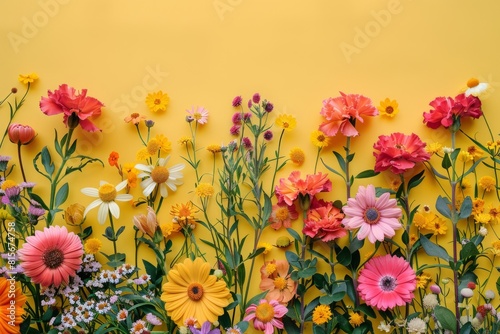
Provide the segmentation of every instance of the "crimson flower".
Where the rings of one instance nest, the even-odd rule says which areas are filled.
[[[396,174],[401,174],[414,167],[418,162],[427,161],[430,159],[430,155],[425,149],[426,144],[422,142],[416,134],[406,135],[399,133],[393,133],[388,136],[384,135],[380,136],[378,140],[373,146],[376,151],[373,153],[376,159],[375,168],[374,167],[375,172],[380,172],[389,169]]]
[[[319,129],[328,136],[334,136],[340,131],[344,136],[351,137],[356,136],[359,134],[354,125],[356,120],[363,122],[363,116],[375,116],[379,114],[378,110],[372,103],[371,99],[362,95],[356,94],[346,94],[340,92],[341,96],[333,98],[329,98],[323,101],[323,106],[320,113],[326,120],[320,125]]]
[[[343,237],[347,234],[347,230],[343,227],[342,222],[344,215],[339,208],[333,206],[331,202],[327,202],[326,205],[311,209],[308,212],[303,231],[304,234],[312,238],[320,239],[324,242],[331,241]]]
[[[472,95],[467,96],[463,93],[456,96],[454,99],[450,97],[438,97],[428,104],[433,108],[428,113],[423,112],[424,122],[429,128],[436,129],[442,126],[447,129],[454,124],[460,126],[460,120],[464,117],[470,117],[476,119],[482,116],[481,103],[480,99]]]
[[[313,196],[320,192],[329,192],[332,186],[331,182],[326,174],[319,173],[307,175],[305,179],[300,179],[300,171],[293,171],[287,179],[282,178],[276,188],[276,195],[278,198],[278,203],[285,203],[290,206],[293,205],[293,201],[300,196],[301,194],[304,200],[311,200]]]
[[[83,89],[81,92],[77,92],[74,88],[70,87],[66,84],[61,84],[59,88],[53,92],[49,90],[48,93],[48,97],[42,97],[40,103],[40,107],[43,113],[49,116],[64,113],[63,120],[66,125],[71,128],[75,128],[80,124],[85,131],[94,132],[99,130],[89,118],[101,115],[101,109],[104,105],[98,100],[92,97],[87,97],[87,90]]]
[[[404,258],[388,255],[375,257],[369,260],[361,271],[358,280],[358,292],[367,305],[371,306],[383,311],[394,308],[396,306],[402,306],[411,301],[414,296],[413,292],[416,288],[416,275],[414,271]]]

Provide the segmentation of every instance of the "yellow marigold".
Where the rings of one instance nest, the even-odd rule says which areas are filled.
[[[262,248],[264,248],[264,250],[262,254],[266,255],[267,254],[273,249],[272,245],[266,242],[259,242],[257,245],[257,249]]]
[[[474,145],[473,146],[469,146],[467,149],[468,153],[472,156],[474,160],[478,160],[477,159],[482,157],[484,153],[484,152]]]
[[[175,224],[172,222],[165,222],[160,224],[160,228],[164,237],[167,238],[172,234],[180,231],[180,226],[179,224]]]
[[[416,286],[417,288],[426,289],[429,284],[432,280],[431,275],[425,272],[422,272],[422,274],[417,276],[416,277]]]
[[[428,153],[432,154],[436,154],[444,152],[443,151],[443,145],[437,142],[432,143],[428,144],[427,144],[425,149]]]
[[[330,138],[324,134],[321,130],[316,130],[312,132],[310,137],[312,144],[319,148],[323,148],[328,146],[330,142]]]
[[[32,73],[26,75],[20,74],[18,78],[19,81],[24,84],[32,83],[39,79],[39,77],[36,73]]]
[[[170,101],[168,94],[164,93],[160,90],[160,91],[148,94],[145,101],[149,109],[153,112],[158,112],[165,111]]]
[[[381,101],[379,106],[377,108],[379,111],[381,115],[383,115],[388,116],[392,118],[393,117],[399,113],[399,106],[397,101],[386,98],[385,100]]]
[[[101,248],[102,247],[102,243],[99,239],[95,238],[90,238],[86,240],[84,246],[85,253],[90,254],[97,254]]]
[[[349,316],[349,322],[353,327],[357,327],[361,325],[364,321],[364,316],[357,312],[351,312]]]
[[[491,191],[496,189],[496,182],[494,178],[490,176],[484,176],[480,178],[478,182],[479,186],[486,192],[491,192]]]
[[[496,255],[500,255],[500,240],[499,240],[492,242],[492,252]]]
[[[484,204],[485,204],[483,199],[479,198],[475,198],[473,201],[473,214],[476,215],[483,212],[484,210]]]
[[[209,152],[213,153],[213,154],[221,152],[221,145],[211,144],[212,145],[208,145],[206,148]]]
[[[499,216],[500,218],[500,208],[498,208],[490,206],[489,213],[491,217],[491,222],[494,223],[498,222]]]
[[[200,183],[196,188],[195,192],[198,197],[205,198],[210,197],[214,195],[214,187],[209,183]]]
[[[193,204],[191,201],[186,203],[176,204],[172,206],[170,213],[174,218],[174,220],[182,226],[190,225],[194,225],[196,223],[195,216],[199,211]]]
[[[303,164],[305,160],[305,155],[304,151],[300,148],[299,147],[295,147],[291,149],[289,155],[291,161],[295,164],[299,165],[299,166]]]
[[[4,191],[7,189],[17,186],[17,183],[15,181],[8,179],[2,183],[2,184],[0,188]]]
[[[462,150],[461,150],[458,157],[459,161],[466,162],[473,161],[473,157],[468,151]]]
[[[188,136],[181,136],[183,137],[179,138],[178,143],[182,145],[186,145],[192,142],[192,139]]]
[[[474,214],[474,219],[476,224],[488,224],[491,220],[492,218],[490,214],[488,213],[480,213],[475,215]]]
[[[289,131],[293,130],[296,126],[296,120],[294,116],[292,115],[286,114],[282,114],[277,117],[277,118],[275,122],[276,126],[277,126],[287,131]]]
[[[322,325],[326,323],[332,319],[332,313],[329,305],[323,305],[319,304],[321,305],[316,306],[314,310],[313,311],[312,320],[315,325]]]

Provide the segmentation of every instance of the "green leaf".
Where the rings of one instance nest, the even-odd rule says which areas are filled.
[[[335,156],[340,167],[343,172],[346,173],[346,163],[342,155],[335,151],[332,151]]]
[[[357,179],[368,178],[373,177],[379,174],[379,172],[375,172],[374,170],[366,170],[361,172],[354,177]]]
[[[459,218],[462,219],[468,218],[472,213],[473,205],[472,201],[470,196],[467,196],[463,201],[461,205],[460,210]]]
[[[151,280],[153,281],[156,280],[157,275],[157,271],[155,266],[151,263],[143,259],[144,268],[145,268],[147,274],[151,276]]]
[[[47,146],[46,146],[42,148],[41,154],[41,158],[42,164],[44,167],[44,168],[48,175],[52,176],[53,172],[54,174],[55,167],[52,161],[52,159],[49,151],[48,150]]]
[[[109,240],[112,241],[116,241],[115,235],[113,230],[110,226],[106,227],[105,232],[103,235],[105,237]]]
[[[446,308],[439,305],[435,307],[434,312],[437,319],[440,323],[443,328],[446,329],[450,330],[453,334],[457,332],[456,324],[457,325],[455,316],[452,311]]]
[[[55,199],[55,206],[56,208],[63,204],[67,199],[69,192],[69,187],[68,183],[65,183],[57,192]]]
[[[474,257],[480,254],[476,246],[473,242],[468,242],[468,243],[464,245],[460,252],[460,259],[465,260],[471,257]]]
[[[450,158],[448,153],[445,153],[441,166],[445,169],[447,169],[451,167],[452,165]]]
[[[341,264],[346,267],[350,265],[351,263],[352,257],[351,252],[347,246],[345,246],[337,255],[337,261]]]
[[[118,239],[119,235],[121,235],[123,232],[125,228],[125,226],[122,226],[117,230],[116,235],[116,239]]]
[[[446,198],[439,195],[436,202],[436,208],[440,214],[441,213],[444,216],[448,218],[451,218],[451,213],[449,205],[450,206],[451,205],[450,201]]]
[[[421,172],[416,175],[412,177],[408,183],[408,187],[407,191],[409,192],[409,191],[417,186],[422,182],[424,178],[423,175],[425,171],[426,170],[422,170]]]
[[[298,277],[301,278],[307,278],[311,277],[317,272],[317,268],[315,267],[309,267],[299,271],[298,273]]]
[[[446,261],[453,261],[453,260],[448,254],[445,248],[430,241],[425,235],[421,235],[419,239],[420,242],[426,253],[431,256],[435,256],[440,258]]]
[[[301,237],[295,230],[291,228],[287,228],[287,232],[292,236],[292,238],[298,242],[301,242]]]
[[[87,226],[89,227],[86,227],[80,235],[80,237],[84,240],[89,237],[92,233],[93,231],[92,226]]]

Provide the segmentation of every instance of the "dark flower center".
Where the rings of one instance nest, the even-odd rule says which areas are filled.
[[[387,114],[392,114],[394,110],[392,106],[387,106],[385,110]]]
[[[203,287],[201,284],[197,283],[191,283],[188,287],[188,292],[187,290],[188,296],[189,298],[194,301],[197,301],[201,299],[203,295]]]
[[[384,291],[389,291],[387,292],[393,291],[396,287],[397,286],[395,277],[390,276],[383,276],[379,282],[379,287]]]
[[[55,269],[57,268],[63,263],[64,259],[64,253],[59,249],[52,249],[44,252],[42,256],[42,260],[45,265],[50,269]]]
[[[375,224],[381,219],[380,214],[377,208],[371,207],[366,210],[364,214],[364,220],[369,224]]]

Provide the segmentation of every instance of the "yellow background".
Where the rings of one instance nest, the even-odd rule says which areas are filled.
[[[455,96],[472,76],[492,84],[491,94],[483,100],[483,109],[497,134],[498,130],[500,60],[500,2],[494,0],[476,1],[413,1],[409,0],[313,1],[214,0],[206,1],[111,1],[41,0],[3,2],[0,24],[0,97],[14,87],[23,88],[17,80],[18,74],[39,73],[40,79],[33,86],[25,104],[14,121],[33,126],[38,134],[35,141],[23,149],[25,156],[32,156],[45,145],[51,147],[54,127],[62,134],[65,130],[60,116],[46,117],[38,108],[40,97],[64,83],[79,89],[86,88],[89,95],[102,101],[106,107],[96,123],[103,131],[92,135],[78,130],[79,152],[106,161],[110,151],[120,152],[120,163],[133,161],[140,144],[133,125],[123,123],[123,118],[133,112],[144,114],[156,121],[152,134],[165,134],[173,142],[172,163],[182,162],[183,149],[176,142],[181,136],[189,135],[189,128],[184,121],[185,110],[194,106],[205,106],[210,112],[209,123],[200,130],[199,146],[226,143],[232,139],[229,133],[232,97],[242,95],[245,102],[255,91],[275,104],[274,116],[283,113],[294,114],[299,126],[285,137],[283,153],[296,145],[307,151],[307,159],[300,171],[312,174],[315,152],[308,135],[319,126],[322,102],[325,98],[338,96],[340,92],[362,94],[371,98],[376,106],[387,97],[399,101],[400,113],[393,119],[378,117],[357,125],[361,135],[353,139],[353,148],[356,154],[354,173],[373,167],[372,146],[379,135],[395,132],[416,133],[426,142],[448,139],[446,131],[427,129],[422,122],[422,113],[429,110],[428,103],[438,96]],[[93,200],[78,192],[81,187],[97,187],[100,178],[116,184],[119,180],[115,169],[95,166],[85,168],[85,178],[73,173],[70,178],[72,192],[67,204],[75,202],[87,205]],[[149,112],[144,102],[146,93],[158,90],[168,93],[171,101],[166,112],[155,114]],[[187,167],[185,184],[166,203],[160,219],[169,219],[169,206],[192,198],[192,172]],[[332,175],[334,190],[328,198],[345,200],[344,185]],[[15,146],[6,141],[0,154],[16,157]],[[129,224],[128,237],[132,236],[131,209],[126,212],[119,225]],[[7,121],[7,105],[0,107],[0,125]],[[331,166],[335,165],[333,155],[327,149],[322,155]],[[344,138],[334,139],[332,148],[341,152]],[[25,160],[27,175],[36,175],[30,160]],[[296,167],[288,165],[280,176],[285,177]],[[428,204],[428,193],[423,192],[421,204]],[[274,242],[276,234],[270,233],[265,241]],[[468,133],[472,134],[481,127],[475,124]],[[202,150],[199,157],[206,159],[210,156]],[[95,221],[97,208],[88,215]],[[37,175],[41,189],[47,186]],[[12,177],[21,178],[17,170]]]

